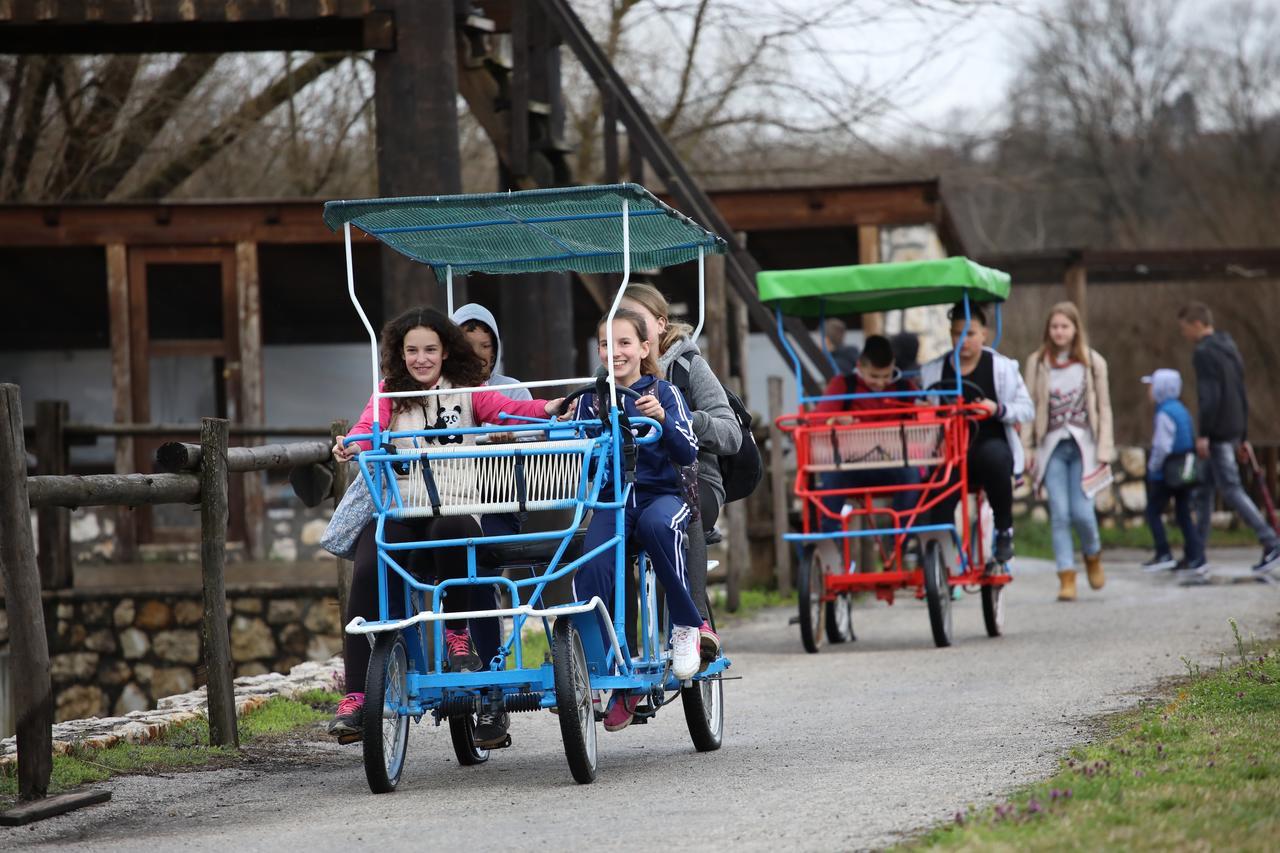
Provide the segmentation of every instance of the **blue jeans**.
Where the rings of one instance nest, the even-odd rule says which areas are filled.
[[[1101,546],[1093,500],[1085,495],[1082,489],[1083,461],[1079,446],[1073,438],[1067,437],[1057,443],[1047,463],[1043,478],[1043,484],[1048,500],[1054,554],[1059,571],[1070,569],[1074,565],[1073,526],[1080,540],[1082,553],[1086,556],[1093,556],[1099,553]]]
[[[915,467],[899,467],[895,468],[828,472],[821,475],[821,489],[848,489],[883,486],[912,485],[921,483],[919,469]],[[892,493],[892,508],[899,512],[908,511],[917,504],[919,493],[915,491],[898,491]],[[820,499],[824,506],[839,516],[846,499],[844,495],[829,495]],[[840,521],[823,516],[820,520],[820,530],[826,533],[839,531],[841,527]]]
[[[1156,554],[1162,556],[1172,554],[1167,538],[1163,517],[1171,496],[1175,504],[1175,516],[1184,538],[1184,555],[1187,563],[1194,564],[1204,560],[1203,542],[1200,537],[1192,512],[1193,488],[1170,490],[1163,480],[1147,479],[1147,497],[1146,520],[1152,533]]]
[[[1215,442],[1210,443],[1210,453],[1204,482],[1197,488],[1197,523],[1201,542],[1207,545],[1209,539],[1213,499],[1215,489],[1222,495],[1225,504],[1237,513],[1244,522],[1254,530],[1261,544],[1269,549],[1280,543],[1276,533],[1269,525],[1242,486],[1235,454],[1238,442]]]

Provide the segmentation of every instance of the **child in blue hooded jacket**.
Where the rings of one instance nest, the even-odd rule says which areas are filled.
[[[1145,570],[1151,572],[1179,568],[1198,570],[1205,566],[1204,547],[1192,514],[1193,486],[1175,487],[1165,481],[1164,466],[1171,455],[1195,456],[1195,431],[1191,415],[1180,399],[1182,381],[1179,371],[1172,369],[1158,369],[1141,381],[1149,385],[1149,395],[1156,408],[1151,445],[1147,468],[1147,500],[1146,517],[1152,533],[1156,552],[1152,559],[1143,564]],[[1184,560],[1181,565],[1173,558],[1166,534],[1163,515],[1171,496],[1175,503],[1175,517],[1185,539]]]
[[[638,446],[635,478],[625,509],[626,540],[645,550],[666,593],[672,625],[672,670],[681,681],[695,675],[700,665],[699,630],[703,620],[689,593],[686,576],[686,530],[691,514],[680,467],[695,463],[698,444],[687,405],[673,385],[658,378],[657,355],[651,352],[645,320],[633,311],[619,309],[613,321],[614,352],[611,367],[616,383],[641,394],[639,399],[621,396],[628,417],[648,417],[663,425],[659,442]],[[614,603],[615,553],[611,548],[580,566],[574,579],[574,597],[585,602],[598,595],[609,607]],[[643,696],[614,694],[604,719],[605,729],[614,732],[629,725]],[[594,512],[586,533],[584,554],[601,545],[616,533],[614,512]],[[579,401],[576,419],[588,419],[600,416],[595,394],[587,393]],[[608,363],[604,321],[600,324],[598,345],[601,362]],[[640,425],[632,428],[642,437],[651,427]],[[612,494],[612,478],[603,486],[602,494]]]

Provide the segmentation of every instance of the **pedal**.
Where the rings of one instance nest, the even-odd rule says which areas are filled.
[[[800,618],[798,615],[794,615],[789,618],[788,625],[795,625],[799,624]]]
[[[346,745],[361,742],[363,738],[362,733],[346,733],[338,736],[337,741],[339,745]]]

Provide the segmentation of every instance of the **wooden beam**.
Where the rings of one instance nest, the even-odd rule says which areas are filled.
[[[1087,324],[1087,269],[1084,261],[1076,261],[1069,266],[1065,272],[1064,281],[1067,297],[1077,308],[1081,316]]]
[[[201,508],[201,563],[203,610],[203,634],[207,681],[208,720],[211,746],[239,746],[230,644],[226,608],[225,579],[226,543],[228,516],[228,486],[226,460],[228,435],[226,419],[202,418],[201,430],[202,465],[199,477]]]
[[[264,421],[264,409],[260,282],[257,245],[251,241],[237,243],[235,252],[236,304],[238,318],[240,423],[250,426],[261,426]],[[253,474],[242,479],[245,500],[243,505],[246,547],[250,559],[262,559],[265,555],[266,532],[265,481],[261,474]],[[245,441],[250,445],[257,444],[259,440],[250,438]]]
[[[512,69],[508,76],[509,98],[508,123],[508,146],[506,166],[513,176],[522,177],[529,174],[530,37],[529,16],[529,5],[525,2],[517,2],[512,6],[511,23],[511,38]]]
[[[858,240],[859,264],[872,264],[880,262],[880,228],[875,225],[858,225]],[[885,325],[883,312],[871,312],[861,316],[864,335],[883,334]]]
[[[131,423],[134,419],[132,379],[132,315],[130,309],[129,267],[127,247],[122,243],[112,243],[106,247],[108,299],[111,348],[113,417],[117,423]],[[134,515],[125,507],[115,509],[118,551],[121,560],[131,562],[137,559],[137,530]],[[114,469],[117,475],[129,473],[134,469],[134,442],[132,437],[120,436],[115,439]]]
[[[20,826],[63,814],[79,808],[111,800],[112,792],[105,790],[81,790],[30,801],[0,813],[0,826]]]
[[[18,385],[0,383],[0,496],[0,571],[3,575],[11,654],[11,680],[17,725],[18,771],[18,791],[20,800],[42,799],[46,794],[52,769],[52,734],[53,712],[49,657],[40,582],[32,535],[26,471],[27,459],[22,422],[22,406]]]
[[[705,259],[705,316],[702,334],[704,343],[701,349],[716,376],[730,377],[729,338],[729,311],[728,290],[725,279],[724,256],[712,255]]]
[[[65,589],[73,586],[73,579],[70,546],[70,511],[64,508],[48,507],[38,511],[38,555],[42,589]],[[42,475],[63,475],[67,473],[68,459],[64,428],[68,413],[68,403],[64,401],[38,401],[36,405],[36,446],[37,472]]]
[[[308,441],[279,444],[228,448],[226,455],[227,470],[232,473],[253,472],[291,468],[296,466],[328,461],[332,442],[320,441]],[[168,442],[157,448],[155,463],[158,470],[170,473],[195,471],[200,468],[202,457],[202,445],[182,442]]]
[[[26,479],[31,508],[50,507],[115,506],[123,508],[158,504],[177,503],[193,504],[199,500],[199,483],[196,475],[186,474],[159,474],[34,476]]]
[[[620,164],[618,134],[618,115],[616,98],[607,90],[602,90],[600,94],[602,103],[602,137],[604,172],[604,183],[613,184],[619,182]]]

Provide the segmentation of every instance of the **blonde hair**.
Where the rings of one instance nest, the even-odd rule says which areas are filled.
[[[1054,304],[1046,318],[1042,342],[1039,352],[1040,359],[1049,363],[1056,349],[1051,339],[1049,330],[1054,315],[1062,315],[1075,326],[1075,334],[1069,349],[1072,359],[1086,365],[1090,364],[1087,335],[1077,306],[1068,300]]]
[[[666,328],[659,342],[659,355],[667,350],[677,340],[691,336],[694,328],[686,322],[673,321],[670,316],[670,305],[665,296],[654,285],[643,282],[636,282],[627,285],[622,298],[632,300],[642,306],[655,317],[666,321]]]
[[[643,316],[632,310],[619,307],[614,316],[614,321],[624,321],[630,323],[641,341],[647,342],[648,338],[647,325]],[[641,360],[640,369],[641,375],[652,375],[659,378],[663,376],[657,357],[651,346],[648,354]],[[598,333],[608,320],[607,315],[600,319],[597,328]]]

